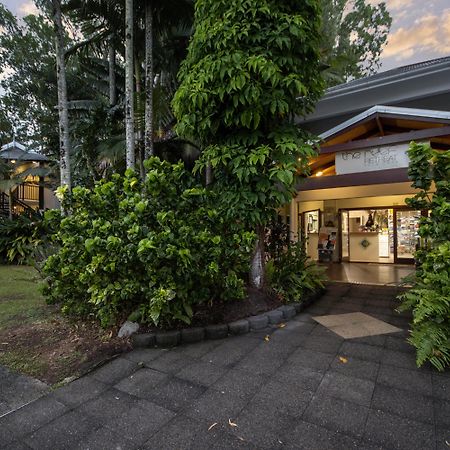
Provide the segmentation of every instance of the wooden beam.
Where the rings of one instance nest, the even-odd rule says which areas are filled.
[[[321,147],[320,154],[332,153],[349,150],[366,148],[413,141],[430,138],[450,135],[450,126],[443,127],[421,130],[416,130],[409,132],[386,136],[378,137],[338,144],[327,147]]]
[[[304,191],[342,187],[357,186],[377,184],[382,184],[397,183],[409,181],[407,168],[399,168],[395,169],[357,173],[340,175],[316,177],[310,177],[304,180],[297,185],[297,191]]]
[[[376,120],[377,124],[380,131],[381,136],[384,136],[385,134],[383,126],[380,119],[379,115],[377,113]]]

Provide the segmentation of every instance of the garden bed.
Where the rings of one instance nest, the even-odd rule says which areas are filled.
[[[51,384],[58,382],[67,377],[80,375],[93,366],[114,355],[130,348],[128,341],[116,338],[117,330],[103,331],[96,323],[84,322],[72,322],[58,312],[56,307],[47,306],[39,291],[39,276],[33,268],[24,266],[0,266],[0,363],[14,370],[34,377]]]

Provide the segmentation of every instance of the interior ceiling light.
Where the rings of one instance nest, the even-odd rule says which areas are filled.
[[[315,176],[318,177],[322,176],[323,175],[323,171],[320,171],[316,173]]]
[[[15,164],[16,162],[17,161],[13,159],[12,161],[11,159],[11,163]]]

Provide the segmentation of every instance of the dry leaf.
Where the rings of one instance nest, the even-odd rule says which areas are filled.
[[[208,431],[209,431],[215,427],[218,423],[216,422],[217,423],[213,423],[208,429]]]
[[[270,341],[270,336],[268,335],[267,334],[264,338],[265,341],[268,342]]]
[[[282,328],[286,327],[286,324],[284,323],[280,323],[278,326],[278,328]]]
[[[231,427],[236,427],[239,426],[235,423],[231,421],[231,420],[230,418],[228,422]]]
[[[346,364],[348,361],[348,359],[344,357],[340,356],[339,359],[343,364]]]

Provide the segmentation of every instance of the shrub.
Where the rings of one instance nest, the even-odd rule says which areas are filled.
[[[0,218],[0,259],[3,263],[20,264],[29,263],[32,256],[37,247],[41,242],[41,238],[44,232],[41,215],[35,214],[31,216],[23,214],[10,219],[8,218]]]
[[[450,231],[450,151],[437,151],[432,149],[429,144],[418,144],[412,143],[408,153],[411,161],[409,171],[410,178],[414,181],[412,186],[421,190],[415,197],[406,201],[412,208],[431,211],[429,217],[421,218],[419,233],[423,246],[416,254],[417,268],[414,286],[399,297],[403,302],[401,310],[411,309],[413,313],[413,322],[409,342],[417,348],[417,365],[421,366],[424,362],[428,361],[439,370],[443,370],[450,365],[450,245],[449,241]],[[434,182],[435,192],[431,191]]]
[[[275,292],[287,303],[300,301],[309,293],[324,287],[324,283],[326,279],[323,268],[320,267],[307,256],[303,243],[299,242],[291,242],[278,256],[267,263],[266,268],[267,278]]]
[[[134,320],[155,324],[172,324],[177,321],[190,322],[195,305],[216,300],[240,299],[245,295],[243,274],[247,273],[249,260],[254,242],[254,234],[244,231],[238,221],[228,220],[220,209],[220,196],[213,191],[202,187],[180,164],[174,165],[153,158],[146,162],[147,177],[142,183],[133,171],[128,170],[124,176],[114,175],[110,181],[100,181],[93,189],[75,188],[72,194],[64,193],[64,207],[72,213],[63,218],[53,211],[47,215],[47,220],[60,225],[53,241],[60,245],[60,251],[48,258],[43,270],[47,278],[44,290],[49,302],[60,302],[65,312],[80,315],[95,315],[105,327],[131,314]]]

